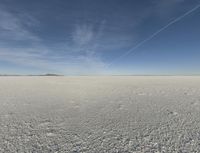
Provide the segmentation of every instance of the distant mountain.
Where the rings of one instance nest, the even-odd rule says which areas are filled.
[[[45,76],[62,76],[64,75],[56,74],[45,74]]]
[[[55,74],[48,73],[43,75],[37,75],[40,76],[63,76],[65,75]]]

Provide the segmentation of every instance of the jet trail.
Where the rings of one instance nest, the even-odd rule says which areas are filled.
[[[160,29],[158,30],[150,36],[145,39],[132,48],[127,51],[123,54],[111,62],[108,66],[112,65],[115,62],[119,60],[119,59],[124,57],[133,52],[138,48],[142,46],[144,44],[152,39],[160,33],[172,25],[181,20],[185,17],[190,14],[196,10],[200,8],[200,4],[196,6],[187,12],[173,20],[173,21],[170,22],[166,25]]]

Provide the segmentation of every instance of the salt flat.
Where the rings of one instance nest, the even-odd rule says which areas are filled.
[[[77,153],[81,152],[90,153],[104,153],[102,152],[115,153],[120,152],[133,153],[148,152],[179,153],[200,152],[200,77],[182,76],[98,76],[89,77],[84,76],[80,77],[0,77],[0,152],[16,152],[25,153],[34,152],[38,153],[49,152],[62,152]]]

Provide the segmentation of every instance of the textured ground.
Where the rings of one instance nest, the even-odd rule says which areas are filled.
[[[62,152],[77,153],[81,152],[90,153],[102,153],[133,152],[137,153],[144,152],[183,153],[200,152],[200,77],[152,77],[148,76],[144,77],[128,77],[114,76],[112,77],[0,77],[0,152],[17,152],[21,153],[26,152],[44,153],[49,152]]]

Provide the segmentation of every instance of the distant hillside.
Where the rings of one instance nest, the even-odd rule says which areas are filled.
[[[31,76],[63,76],[65,75],[56,74],[46,73],[48,74],[40,75],[28,75]]]

